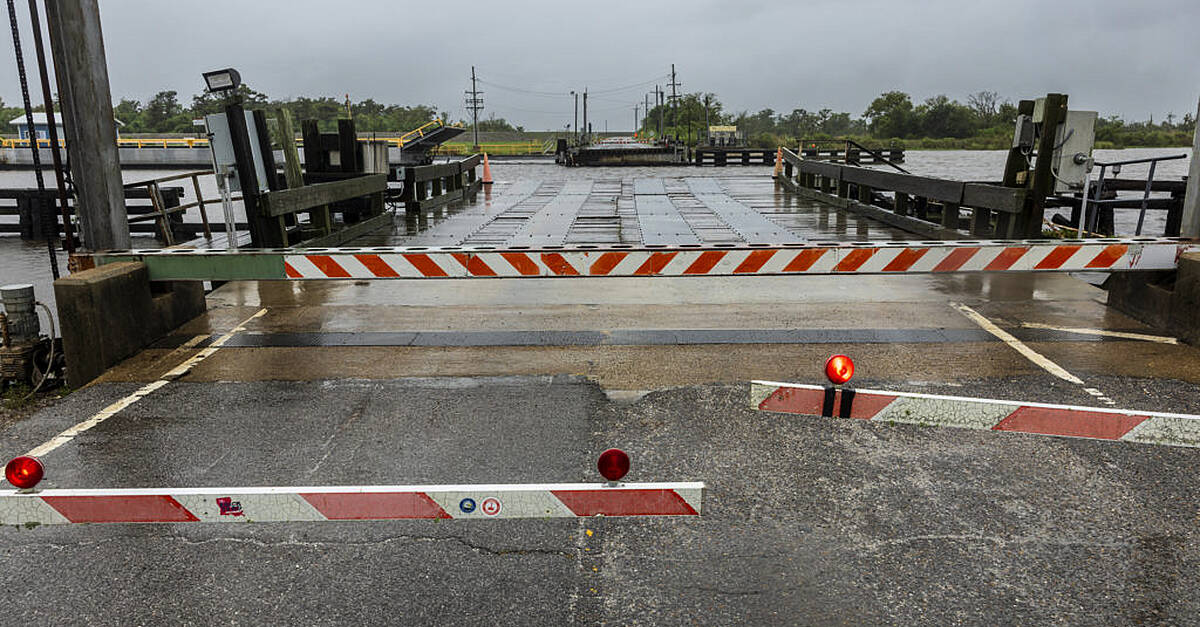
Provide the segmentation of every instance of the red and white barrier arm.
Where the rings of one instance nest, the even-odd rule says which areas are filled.
[[[856,389],[848,417],[875,421],[1015,432],[1057,436],[1126,441],[1153,444],[1200,447],[1200,416],[1195,415],[1114,409],[888,391]],[[757,410],[821,416],[825,397],[825,386],[753,381],[751,385],[751,406]],[[840,390],[834,404],[836,414],[842,405]]]
[[[704,486],[702,482],[589,484],[536,484],[331,487],[260,487],[151,489],[51,489],[39,491],[0,491],[0,525],[99,523],[272,522],[424,519],[565,518],[598,516],[696,516],[701,514]]]
[[[906,274],[968,272],[1035,272],[1173,270],[1181,253],[1200,250],[1199,241],[1179,238],[1117,238],[1081,240],[1035,240],[940,242],[900,242],[657,248],[579,246],[544,249],[401,247],[253,250],[159,249],[99,252],[92,255],[98,264],[136,260],[146,264],[152,280],[281,279],[353,279],[616,277],[869,274]]]

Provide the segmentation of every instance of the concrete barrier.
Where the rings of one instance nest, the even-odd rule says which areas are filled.
[[[1200,253],[1185,253],[1179,257],[1177,270],[1172,272],[1132,272],[1111,274],[1104,286],[1108,291],[1108,305],[1143,322],[1170,334],[1189,344],[1200,345]]]
[[[58,314],[67,366],[67,379],[70,386],[79,387],[93,380],[109,368],[206,310],[202,283],[196,282],[150,282],[146,266],[138,261],[105,265],[61,278],[54,283]]]

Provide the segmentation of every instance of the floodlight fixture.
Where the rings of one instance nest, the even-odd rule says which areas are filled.
[[[206,90],[211,93],[225,92],[236,90],[241,84],[241,78],[239,73],[236,69],[230,68],[212,71],[203,73],[203,77],[206,83]]]

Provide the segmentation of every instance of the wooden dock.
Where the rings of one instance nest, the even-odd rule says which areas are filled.
[[[682,147],[640,143],[606,145],[598,144],[579,146],[567,149],[560,159],[563,164],[570,167],[607,166],[658,166],[683,165],[688,162],[686,148]]]

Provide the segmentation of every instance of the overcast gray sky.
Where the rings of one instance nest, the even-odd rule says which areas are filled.
[[[590,88],[592,120],[615,129],[632,127],[634,104],[676,65],[683,91],[715,92],[729,110],[828,108],[860,115],[878,93],[894,89],[909,92],[916,102],[941,93],[960,100],[979,90],[993,90],[1014,101],[1054,91],[1068,92],[1073,109],[1094,109],[1136,120],[1195,111],[1200,86],[1200,0],[772,0],[663,0],[578,2],[530,0],[419,2],[388,0],[206,0],[202,3],[155,0],[100,0],[113,96],[145,99],[163,89],[177,90],[184,102],[202,88],[201,71],[236,66],[249,85],[272,96],[326,95],[409,105],[431,104],[457,118],[466,116],[462,100],[473,64],[484,81],[485,116],[496,115],[532,129],[560,128],[573,117],[569,90]],[[21,100],[9,39],[3,36],[6,55],[0,62],[0,94],[9,105]],[[22,20],[27,19],[25,2],[17,3]],[[26,38],[26,57],[32,62],[32,46]]]

